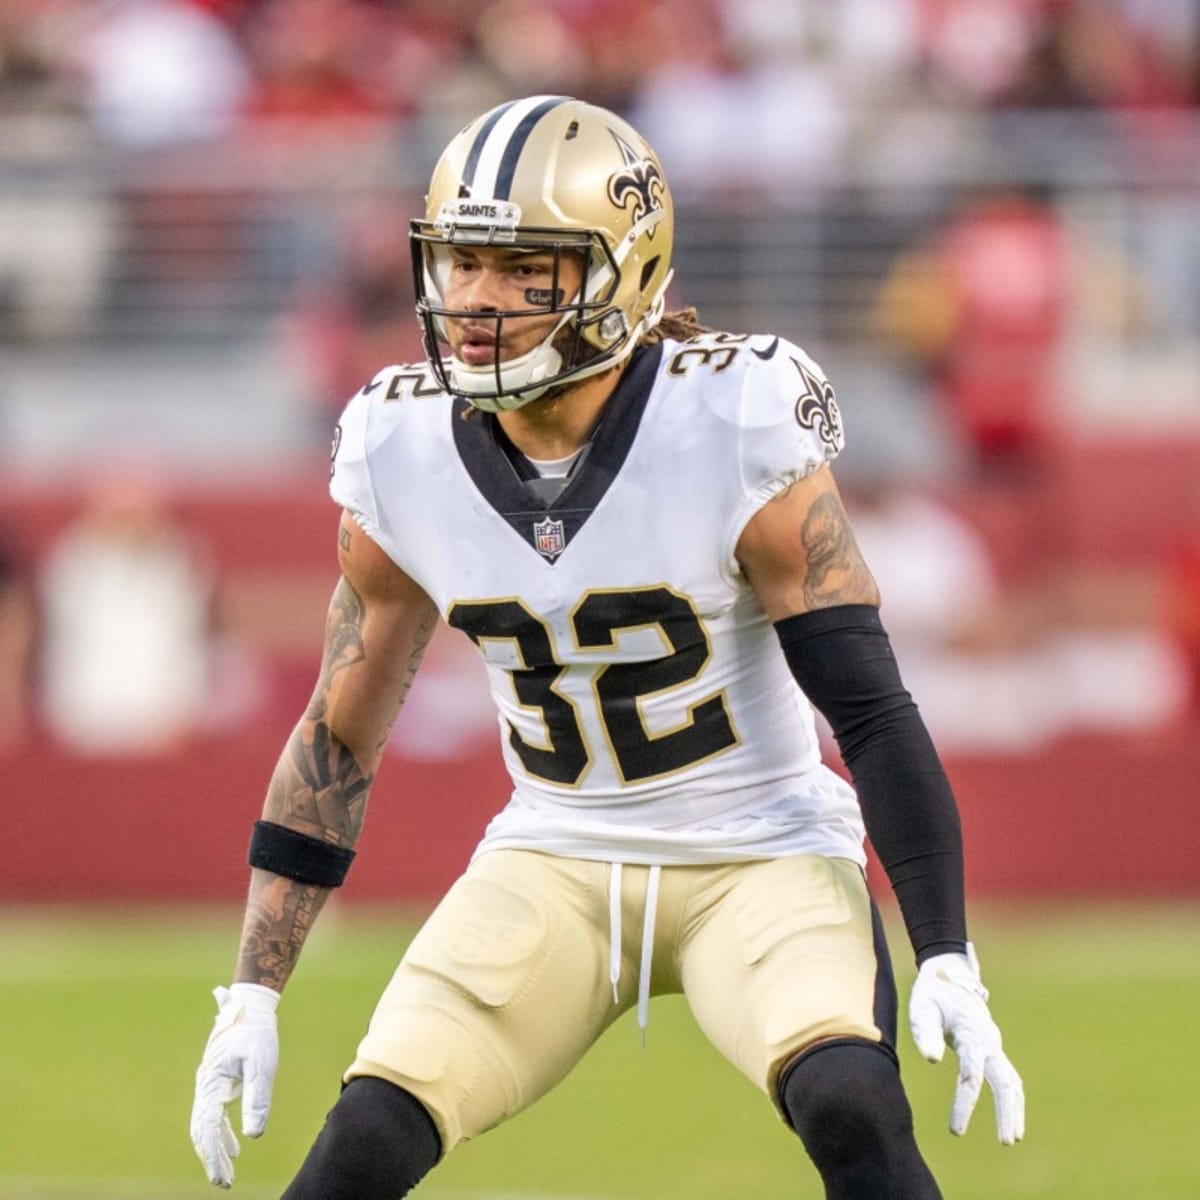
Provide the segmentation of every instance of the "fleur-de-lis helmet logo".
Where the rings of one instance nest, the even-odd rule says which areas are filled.
[[[665,188],[665,182],[657,163],[648,157],[641,157],[626,141],[610,130],[619,149],[624,163],[624,169],[613,174],[608,181],[608,194],[611,201],[618,208],[629,209],[632,198],[631,218],[635,224],[651,213],[663,211],[662,194]],[[653,237],[654,231],[652,227],[648,232],[648,236]]]

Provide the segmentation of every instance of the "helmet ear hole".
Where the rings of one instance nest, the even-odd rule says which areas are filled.
[[[656,255],[648,260],[644,265],[642,269],[639,284],[639,291],[644,291],[648,285],[658,267],[660,261],[660,257]]]

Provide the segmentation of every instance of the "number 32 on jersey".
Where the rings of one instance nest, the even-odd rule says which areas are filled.
[[[672,692],[691,690],[712,656],[709,639],[692,600],[662,585],[638,589],[587,591],[570,616],[572,637],[580,651],[614,651],[621,632],[655,629],[671,652],[657,659],[606,663],[597,669],[592,684],[608,746],[623,784],[635,783],[681,771],[739,744],[722,691],[687,699],[687,719],[673,729],[651,734],[643,718],[643,701]],[[480,648],[488,640],[514,643],[521,665],[509,671],[518,703],[539,712],[546,730],[546,745],[533,745],[510,725],[509,743],[530,775],[570,788],[580,784],[592,760],[576,702],[558,688],[567,667],[555,659],[551,627],[517,598],[453,603],[447,617],[448,624],[465,632]]]

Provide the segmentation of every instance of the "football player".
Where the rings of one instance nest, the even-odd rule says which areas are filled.
[[[844,441],[832,386],[802,349],[778,336],[705,332],[690,312],[663,312],[671,270],[674,204],[660,162],[636,131],[612,113],[567,97],[537,96],[501,105],[467,125],[442,154],[411,237],[425,363],[385,368],[347,405],[335,443],[331,493],[340,506],[339,581],[328,614],[323,665],[312,701],[280,757],[250,843],[251,886],[233,985],[216,989],[219,1012],[197,1074],[191,1136],[211,1182],[229,1187],[237,1145],[226,1108],[240,1094],[244,1134],[263,1133],[277,1058],[276,1006],[321,904],[348,873],[384,743],[438,619],[464,633],[484,659],[513,790],[484,832],[469,865],[416,936],[383,994],[326,1122],[286,1200],[395,1200],[456,1146],[518,1113],[560,1081],[608,1026],[630,1008],[645,1027],[650,996],[682,991],[707,1038],[766,1094],[815,1162],[829,1197],[916,1200],[941,1194],[918,1150],[896,1060],[896,996],[887,948],[864,878],[864,835],[869,835],[893,886],[918,965],[908,1016],[920,1053],[936,1061],[949,1043],[960,1067],[949,1127],[963,1134],[984,1082],[992,1089],[999,1139],[1009,1145],[1024,1133],[1023,1085],[1003,1051],[966,929],[960,825],[951,788],[888,645],[874,580],[856,545],[830,468]],[[854,787],[821,762],[813,708],[831,725]]]

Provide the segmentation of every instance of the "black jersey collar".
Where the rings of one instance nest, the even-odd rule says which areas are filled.
[[[561,493],[547,508],[525,484],[534,473],[505,436],[494,413],[481,413],[464,420],[468,402],[459,398],[453,403],[452,425],[455,447],[471,479],[489,504],[535,552],[548,562],[555,562],[591,515],[617,477],[633,443],[655,381],[662,355],[661,343],[636,349],[619,383],[604,406],[586,452]]]

